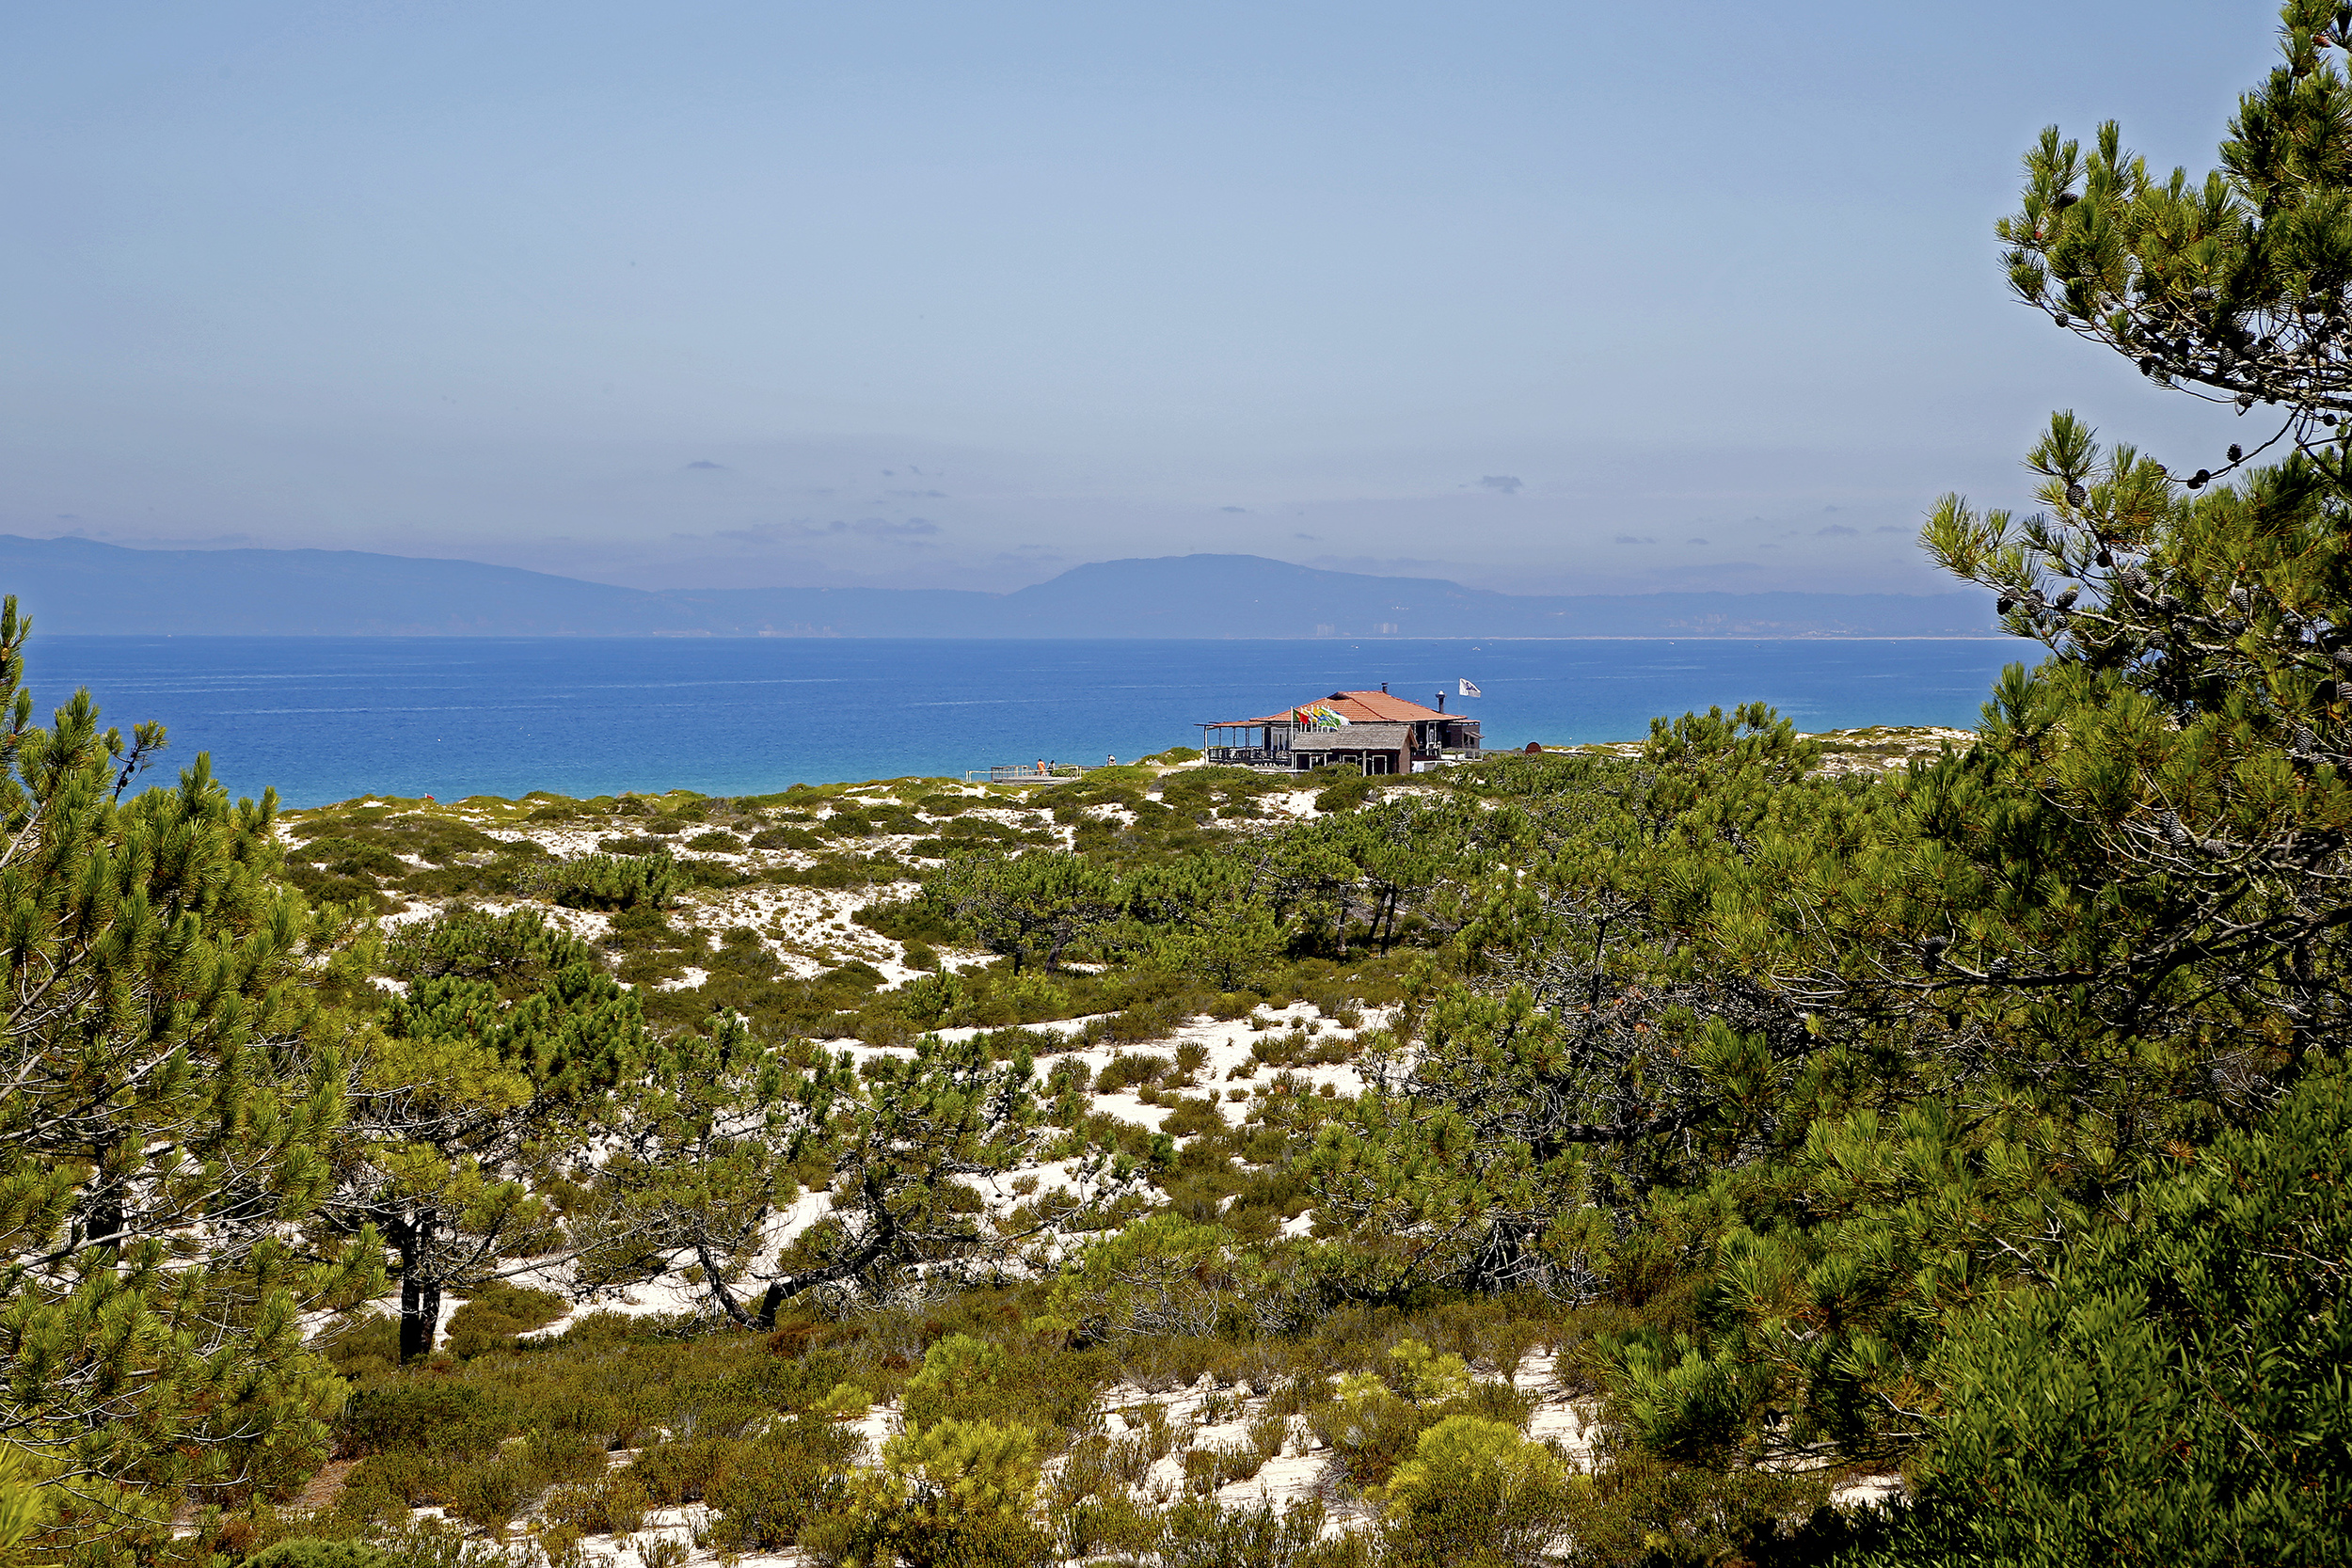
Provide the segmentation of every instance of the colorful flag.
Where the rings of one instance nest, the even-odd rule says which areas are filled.
[[[1465,697],[1474,697],[1483,695],[1479,687],[1467,678],[1458,679],[1459,695]]]

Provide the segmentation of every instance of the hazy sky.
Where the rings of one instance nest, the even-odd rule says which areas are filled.
[[[2155,166],[2204,168],[2236,96],[2268,68],[2276,6],[2238,0],[1908,4],[1022,3],[106,4],[0,12],[0,531],[141,543],[326,546],[486,560],[644,586],[879,583],[1014,587],[1083,561],[1213,549],[1551,593],[1700,587],[1938,590],[1913,540],[1922,510],[1948,487],[1994,504],[2025,496],[2017,459],[2048,408],[2067,405],[2165,455],[2208,462],[2235,431],[2008,300],[1990,226],[2014,204],[2018,153],[2049,120],[2087,136],[2109,114]]]

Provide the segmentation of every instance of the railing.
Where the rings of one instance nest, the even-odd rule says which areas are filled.
[[[1290,770],[1294,768],[1293,753],[1288,751],[1261,747],[1225,747],[1212,746],[1204,749],[1204,760],[1213,765],[1269,768]]]
[[[1049,764],[1041,768],[1034,765],[1014,764],[993,766],[984,770],[978,769],[967,770],[964,776],[967,783],[979,781],[984,771],[988,783],[1036,784],[1080,776],[1088,769],[1077,764]]]

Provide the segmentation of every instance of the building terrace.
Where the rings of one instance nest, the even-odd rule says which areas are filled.
[[[1304,770],[1327,764],[1352,764],[1368,775],[1422,771],[1465,752],[1475,753],[1481,746],[1480,721],[1444,711],[1445,694],[1438,692],[1435,709],[1390,693],[1385,687],[1375,691],[1338,691],[1267,716],[1202,723],[1204,758],[1212,763],[1281,770]]]

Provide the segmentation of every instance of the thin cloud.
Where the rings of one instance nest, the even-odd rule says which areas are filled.
[[[886,539],[907,539],[940,534],[940,526],[925,518],[892,519],[870,517],[852,521],[836,519],[820,525],[805,519],[756,524],[743,529],[720,531],[708,536],[675,534],[681,540],[707,537],[754,544],[772,544],[789,540],[850,536]]]
[[[691,462],[684,467],[690,470],[723,470],[726,466],[706,459]]]
[[[1838,524],[1831,524],[1815,531],[1815,537],[1851,537],[1857,535],[1859,531],[1851,527]]]
[[[1618,545],[1654,545],[1658,542],[1653,536],[1637,536],[1627,534],[1615,535],[1612,543]]]
[[[1477,481],[1480,487],[1507,496],[1515,496],[1523,486],[1523,482],[1516,476],[1501,475],[1487,475]]]

